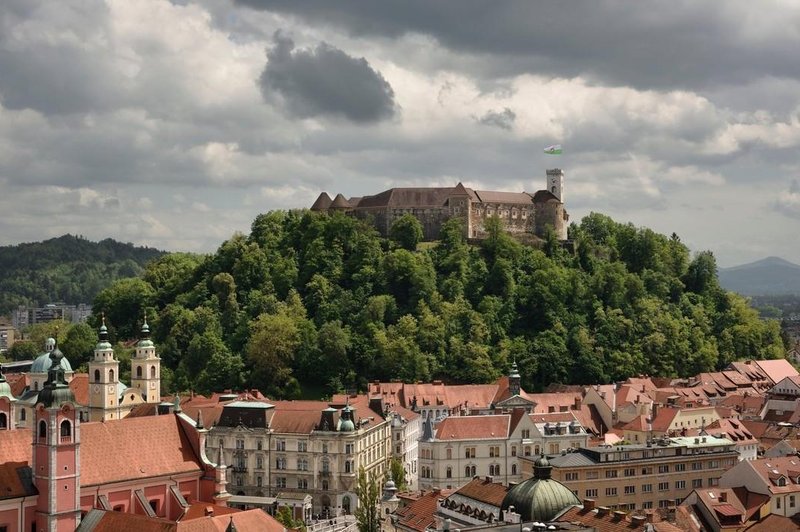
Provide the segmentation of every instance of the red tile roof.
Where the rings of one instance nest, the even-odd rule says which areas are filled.
[[[437,440],[463,440],[486,439],[506,439],[509,433],[510,421],[510,415],[481,415],[479,416],[450,416],[441,421],[435,428]]]
[[[81,486],[90,486],[119,481],[190,472],[194,471],[201,472],[204,468],[195,453],[176,415],[165,415],[112,421],[85,423],[81,425]]]
[[[75,373],[72,379],[69,383],[69,387],[72,391],[77,404],[85,406],[89,404],[89,375],[86,373]]]
[[[20,429],[18,430],[6,430],[0,431],[0,448],[2,452],[0,459],[4,462],[27,462],[31,461],[33,436],[31,430]]]
[[[453,495],[459,495],[500,508],[503,500],[507,493],[509,488],[500,483],[497,483],[487,478],[482,477],[480,478],[474,478],[469,482],[457,490]]]
[[[670,523],[654,519],[654,523],[649,523],[643,522],[639,524],[634,523],[631,515],[618,516],[611,512],[601,515],[598,509],[589,510],[578,506],[569,509],[556,518],[556,522],[580,524],[589,527],[598,532],[618,532],[634,530],[646,530],[648,524],[652,525],[651,529],[655,532],[683,532],[681,529]]]
[[[12,395],[16,397],[21,396],[25,389],[29,384],[29,379],[27,373],[11,373],[5,375],[7,381],[10,387]]]
[[[656,432],[667,432],[674,419],[681,410],[678,408],[663,407],[665,408],[660,408],[652,422],[652,430]]]
[[[787,359],[776,359],[774,360],[756,360],[754,362],[773,383],[777,383],[784,378],[798,375],[798,371],[791,364]]]
[[[426,529],[435,525],[435,515],[438,508],[438,499],[447,497],[451,492],[450,490],[434,490],[436,491],[426,492],[417,499],[398,509],[395,513],[399,518],[398,523],[404,527],[420,532],[424,532]]]
[[[19,461],[15,462],[7,461],[0,464],[0,500],[10,498],[16,498],[36,494],[36,489],[30,484],[26,485],[22,480],[23,470],[29,468],[28,461]]]

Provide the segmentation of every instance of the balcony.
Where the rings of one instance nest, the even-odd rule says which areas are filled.
[[[246,473],[248,468],[244,465],[236,465],[232,467],[234,473]]]
[[[323,470],[324,471],[319,471],[319,476],[322,478],[329,478],[331,477],[331,473],[332,472]]]

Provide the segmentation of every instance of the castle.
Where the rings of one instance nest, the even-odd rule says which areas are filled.
[[[485,221],[492,216],[498,216],[507,232],[519,237],[531,235],[541,238],[550,226],[560,240],[566,240],[568,215],[564,207],[564,172],[560,169],[550,169],[546,171],[548,187],[533,194],[524,192],[480,191],[465,187],[460,183],[453,187],[431,187],[393,188],[371,196],[346,198],[340,193],[333,199],[324,191],[309,209],[320,212],[341,212],[371,221],[382,235],[386,236],[395,220],[406,214],[414,215],[422,225],[425,241],[438,239],[442,225],[451,218],[463,219],[467,239],[482,239],[487,237]]]

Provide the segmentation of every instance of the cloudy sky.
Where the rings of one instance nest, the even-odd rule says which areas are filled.
[[[39,240],[69,232],[95,239],[109,237],[170,250],[212,251],[235,231],[247,232],[254,216],[267,210],[310,206],[321,190],[348,196],[375,193],[392,186],[465,184],[480,189],[535,191],[543,187],[546,167],[560,166],[566,171],[565,200],[574,221],[594,210],[665,233],[677,232],[693,250],[712,249],[723,267],[777,254],[800,264],[800,60],[800,3],[793,1],[560,2],[443,0],[372,1],[286,0],[5,0],[0,3],[0,245]],[[565,148],[562,157],[544,155],[543,148],[559,142]]]

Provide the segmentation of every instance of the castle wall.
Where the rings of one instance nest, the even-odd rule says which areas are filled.
[[[495,215],[499,217],[506,231],[512,234],[532,233],[535,229],[535,209],[533,204],[521,204],[491,203],[486,202],[482,203],[473,203],[470,212],[470,221],[471,231],[467,237],[481,239],[487,236],[484,224],[487,219]]]
[[[545,234],[547,226],[552,227],[556,234],[559,240],[566,240],[567,236],[567,225],[568,217],[565,212],[563,203],[553,200],[536,204],[537,208],[535,218],[535,224],[534,231],[536,235],[541,237]]]

